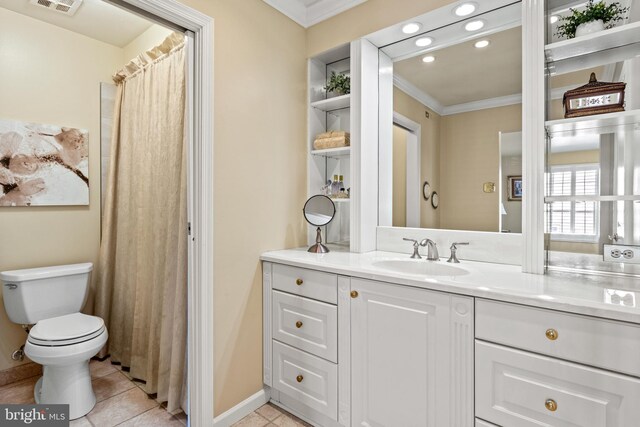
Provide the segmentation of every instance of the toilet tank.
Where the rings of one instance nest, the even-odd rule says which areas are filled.
[[[92,263],[76,264],[0,272],[0,282],[2,282],[4,305],[8,316],[11,321],[18,324],[34,324],[41,320],[78,312],[82,309],[86,301],[90,276],[93,267]]]

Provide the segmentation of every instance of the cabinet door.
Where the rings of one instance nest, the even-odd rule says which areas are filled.
[[[410,427],[473,426],[473,302],[471,298],[453,296],[449,294],[352,278],[351,318],[352,426],[381,427],[397,426]]]

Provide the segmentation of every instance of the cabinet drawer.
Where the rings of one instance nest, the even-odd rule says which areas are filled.
[[[273,321],[273,338],[331,361],[337,364],[337,307],[329,304],[273,290],[273,305],[272,309]]]
[[[476,377],[475,386],[476,416],[493,423],[505,426],[538,426],[623,427],[636,425],[640,417],[640,380],[630,377],[555,359],[487,343],[476,341]]]
[[[548,310],[477,299],[476,304],[476,338],[586,364],[636,376],[640,375],[640,326],[619,322],[564,313]],[[551,334],[547,336],[550,328],[557,332],[555,339]]]
[[[337,304],[337,275],[328,273],[294,267],[278,264],[273,264],[273,280],[272,287],[290,293],[323,301],[333,304]]]
[[[325,415],[333,420],[337,420],[337,365],[311,355],[279,342],[273,341],[274,378],[273,387],[280,392],[289,396],[301,403]]]

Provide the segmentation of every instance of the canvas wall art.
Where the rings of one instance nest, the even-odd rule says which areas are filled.
[[[86,130],[7,120],[0,120],[0,206],[42,206],[89,205],[88,134]]]

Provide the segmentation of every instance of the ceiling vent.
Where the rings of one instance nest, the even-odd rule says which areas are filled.
[[[73,16],[76,12],[80,6],[83,0],[30,0],[31,4],[46,8],[50,10],[58,12],[69,16]]]

